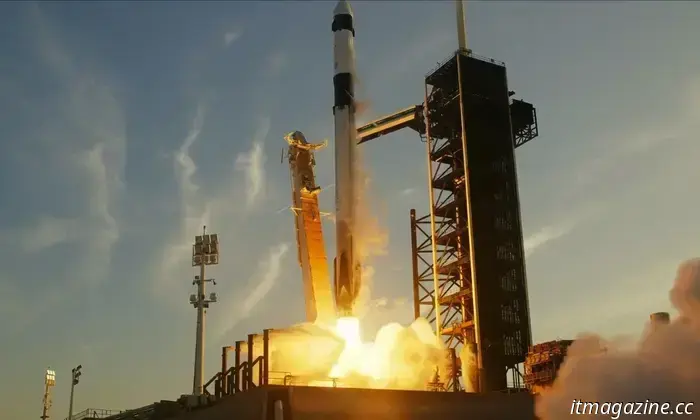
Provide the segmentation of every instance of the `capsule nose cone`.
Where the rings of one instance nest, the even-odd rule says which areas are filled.
[[[334,16],[339,15],[348,14],[352,16],[353,14],[352,10],[349,4],[346,0],[339,0],[333,12]]]

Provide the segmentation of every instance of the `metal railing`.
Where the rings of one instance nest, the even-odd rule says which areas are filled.
[[[155,412],[157,403],[155,403],[150,405],[142,407],[113,414],[113,417],[110,417],[111,420],[120,420],[137,419],[141,418],[145,419]]]
[[[436,64],[426,76],[429,76],[433,74],[451,60],[459,53],[463,55],[477,59],[481,61],[492,63],[502,67],[506,66],[504,62],[487,57],[476,54],[470,49],[461,50],[456,50],[449,56]]]
[[[101,409],[89,408],[73,415],[71,420],[96,419],[101,419],[109,417],[123,412],[123,410],[115,410]],[[64,419],[68,420],[68,418]]]
[[[268,379],[269,384],[286,386],[294,384],[294,377],[290,372],[274,371],[270,371]]]

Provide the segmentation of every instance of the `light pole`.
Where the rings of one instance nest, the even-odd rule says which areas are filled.
[[[203,394],[204,346],[205,317],[206,311],[210,303],[216,302],[217,298],[215,293],[211,293],[208,299],[205,293],[205,286],[206,282],[211,282],[215,285],[215,279],[205,279],[205,266],[210,265],[215,265],[219,263],[219,247],[218,234],[206,234],[206,226],[203,227],[203,235],[195,237],[195,242],[193,246],[192,263],[192,267],[200,267],[200,274],[194,278],[193,285],[197,285],[197,294],[190,295],[190,302],[197,311],[197,323],[195,355],[193,389],[193,393],[196,397]]]
[[[46,420],[50,417],[49,412],[52,405],[51,393],[51,389],[55,386],[55,382],[56,376],[55,371],[49,368],[45,373],[45,387],[43,399],[43,410],[41,418],[42,420]]]
[[[69,411],[68,420],[72,420],[73,410],[73,405],[74,391],[75,385],[79,384],[79,379],[81,375],[81,371],[82,365],[78,365],[78,366],[72,369],[72,376],[71,387],[69,407]]]

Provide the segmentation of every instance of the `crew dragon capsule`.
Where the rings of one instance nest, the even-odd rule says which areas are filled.
[[[338,315],[342,317],[352,316],[354,303],[360,288],[361,265],[356,248],[355,239],[357,203],[357,185],[358,179],[356,156],[356,133],[354,85],[356,78],[354,43],[355,32],[352,11],[347,1],[341,0],[335,6],[332,27],[334,42],[334,104],[333,109],[335,128],[335,181],[336,203],[336,257],[334,262],[335,274],[335,296]]]

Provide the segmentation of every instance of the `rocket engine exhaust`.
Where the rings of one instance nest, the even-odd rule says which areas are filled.
[[[332,26],[334,42],[334,104],[333,108],[335,131],[336,238],[336,257],[334,261],[335,275],[335,295],[337,310],[341,317],[352,316],[354,303],[360,288],[361,263],[358,257],[355,240],[357,207],[357,193],[356,124],[355,117],[356,107],[354,87],[356,76],[354,45],[355,32],[352,11],[346,0],[340,0],[335,7]]]

